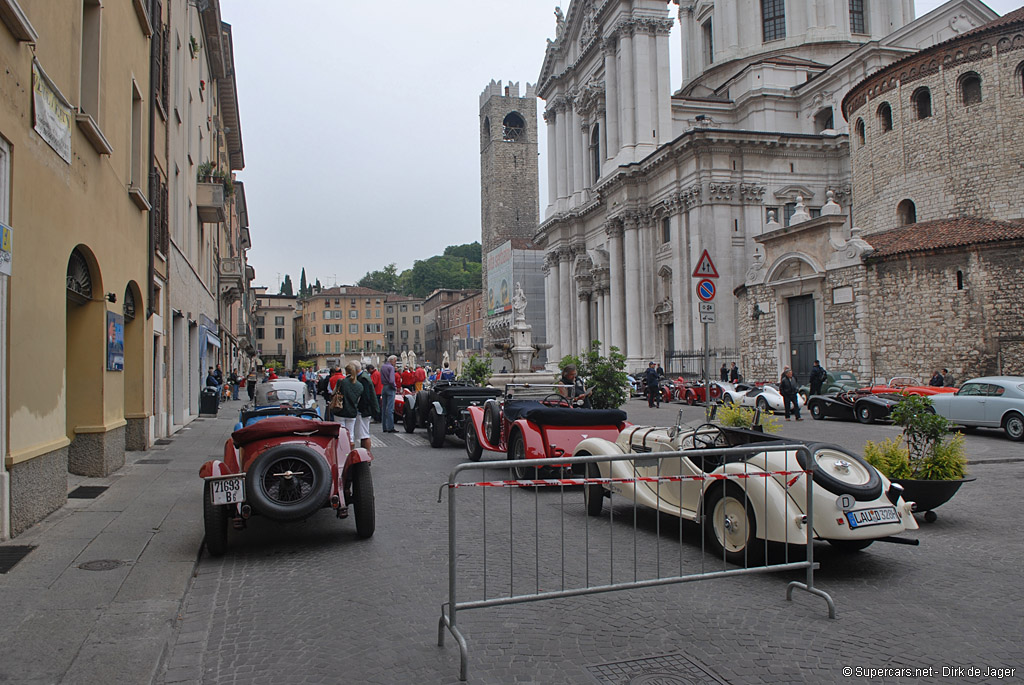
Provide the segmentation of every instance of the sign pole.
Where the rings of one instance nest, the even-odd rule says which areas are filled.
[[[703,325],[704,364],[705,392],[705,418],[706,422],[710,422],[711,404],[710,377],[710,361],[709,338],[709,324],[705,322]]]

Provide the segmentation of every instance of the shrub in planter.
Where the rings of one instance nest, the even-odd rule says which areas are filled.
[[[717,409],[716,417],[722,426],[749,429],[754,427],[754,417],[757,412],[753,409],[734,405],[723,405]],[[781,426],[776,418],[767,412],[760,412],[758,424],[765,433],[776,433],[781,430]]]

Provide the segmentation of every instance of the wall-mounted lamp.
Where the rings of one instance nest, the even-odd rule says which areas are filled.
[[[116,303],[117,299],[117,297],[116,293],[110,292],[105,295],[106,299],[111,303]]]
[[[752,314],[752,318],[757,321],[763,313],[760,308],[758,303],[755,303],[753,309]]]

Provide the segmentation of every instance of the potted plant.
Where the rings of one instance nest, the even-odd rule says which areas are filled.
[[[903,432],[899,438],[886,440],[877,444],[869,441],[865,446],[865,459],[884,475],[904,488],[904,499],[917,503],[916,511],[924,512],[925,521],[932,522],[937,518],[934,509],[951,499],[963,483],[974,480],[966,477],[966,465],[963,436],[959,432],[949,438],[948,420],[935,414],[928,397],[906,394],[892,410],[891,417],[894,423],[903,427]]]
[[[618,347],[611,346],[607,357],[601,355],[601,342],[595,339],[581,357],[566,355],[559,363],[559,371],[563,371],[570,363],[576,366],[580,377],[584,378],[589,390],[592,390],[591,404],[594,409],[617,409],[629,398],[627,375],[625,371],[626,357],[621,354]],[[556,383],[560,382],[561,373],[552,380]]]
[[[189,45],[192,59],[196,59],[200,50],[200,46],[197,40],[194,35],[190,35],[189,41]]]
[[[777,433],[782,429],[778,420],[769,412],[762,412],[749,408],[739,406],[735,405],[724,405],[717,407],[715,415],[720,425],[727,427],[739,428],[749,430],[753,430],[768,433]]]
[[[204,183],[220,183],[223,185],[226,197],[232,196],[234,191],[233,186],[233,181],[230,174],[218,168],[210,161],[206,161],[199,165],[197,171],[197,181]]]

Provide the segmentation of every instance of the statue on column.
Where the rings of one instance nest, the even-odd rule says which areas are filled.
[[[446,363],[450,366],[450,356],[447,350],[446,349],[443,353],[441,367],[443,368]]]
[[[408,368],[408,352],[404,350],[401,353],[400,357],[402,369]]]
[[[556,17],[556,40],[562,39],[565,29],[565,19],[560,6],[556,6],[554,13]]]
[[[414,370],[416,367],[417,354],[413,351],[408,352],[408,360],[409,368]]]
[[[455,369],[457,376],[461,376],[465,357],[463,350],[459,349],[456,354]]]
[[[516,283],[515,290],[512,300],[512,305],[515,313],[514,316],[514,323],[525,323],[525,311],[527,302],[523,291],[521,287],[521,283],[517,281]]]

